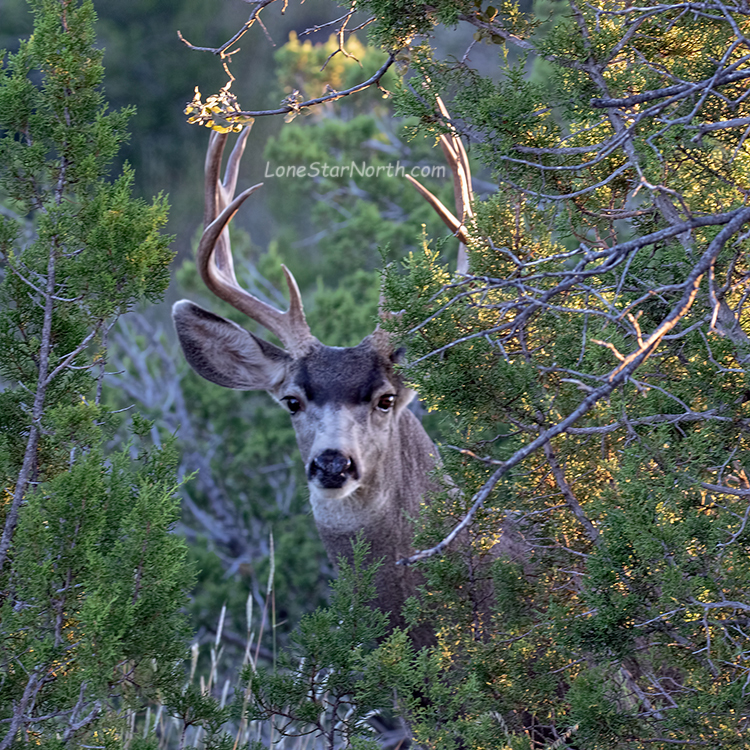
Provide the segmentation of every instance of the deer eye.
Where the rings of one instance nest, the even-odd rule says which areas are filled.
[[[389,411],[395,403],[396,397],[394,394],[387,394],[382,396],[378,400],[377,407],[380,411],[385,412]]]
[[[293,396],[283,397],[282,401],[285,403],[288,410],[292,415],[296,414],[302,410],[302,404],[300,400]]]

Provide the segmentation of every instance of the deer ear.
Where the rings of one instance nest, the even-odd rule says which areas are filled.
[[[242,390],[272,390],[279,385],[286,375],[288,366],[292,359],[286,351],[255,336],[233,322],[212,313],[187,300],[180,300],[173,306],[172,313],[174,324],[186,359],[196,372],[204,378],[221,386]]]

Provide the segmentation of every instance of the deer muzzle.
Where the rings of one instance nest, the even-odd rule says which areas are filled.
[[[308,480],[325,489],[338,489],[342,487],[351,479],[355,481],[359,479],[359,473],[354,460],[338,450],[326,449],[311,461],[308,470]]]

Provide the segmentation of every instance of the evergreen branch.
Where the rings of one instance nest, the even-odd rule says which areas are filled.
[[[529,147],[518,144],[514,144],[513,148],[521,153],[526,153],[536,155],[544,155],[544,154],[565,156],[568,155],[575,155],[595,152],[601,150],[609,141],[586,146],[576,147]]]
[[[635,5],[619,10],[596,8],[597,14],[609,17],[627,16],[639,13],[666,12],[672,13],[676,10],[703,12],[710,8],[715,8],[717,4],[716,0],[709,0],[706,2],[689,2],[670,4],[659,4],[647,6],[639,5]],[[734,5],[721,3],[722,7],[726,7],[730,12],[744,15],[750,15],[750,9],[745,5]]]
[[[691,141],[696,143],[705,133],[714,131],[746,126],[750,125],[750,117],[744,117],[710,123],[703,123],[698,126],[687,126],[692,129],[697,128],[699,132]]]
[[[462,343],[503,331],[516,331],[522,328],[534,312],[545,307],[552,297],[568,291],[586,278],[603,274],[614,269],[633,251],[685,233],[693,229],[708,226],[727,225],[732,228],[725,234],[726,228],[719,234],[722,238],[730,236],[747,221],[747,209],[740,208],[729,212],[691,219],[613,246],[604,250],[586,253],[574,270],[542,272],[518,279],[490,279],[496,287],[504,284],[528,286],[529,281],[561,276],[566,280],[542,294],[540,298],[522,296],[508,304],[509,308],[523,308],[516,316],[496,326],[458,338],[408,363],[404,369],[409,369],[426,360],[444,352]],[[670,291],[682,290],[687,282],[669,287]],[[593,268],[585,268],[597,259],[606,261]],[[411,330],[418,331],[422,323]]]
[[[617,422],[606,425],[587,427],[570,427],[566,432],[572,435],[602,435],[614,432],[624,427],[647,426],[666,424],[678,424],[682,422],[691,422],[709,420],[724,421],[729,422],[734,421],[729,417],[720,417],[716,408],[702,412],[687,411],[681,414],[658,414],[626,422]]]
[[[87,686],[86,681],[82,681],[80,688],[78,701],[72,710],[65,732],[63,734],[63,743],[69,742],[73,734],[79,731],[96,719],[101,709],[101,703],[97,700],[88,715],[77,721],[76,718],[79,713],[84,707],[85,703],[85,693]]]
[[[635,350],[629,355],[608,375],[606,383],[593,391],[566,417],[520,449],[497,469],[473,497],[468,512],[449,534],[436,545],[399,560],[397,564],[410,565],[443,552],[472,522],[475,516],[502,477],[537,450],[544,447],[551,439],[564,432],[589,411],[599,401],[608,397],[618,387],[626,382],[651,355],[660,341],[687,313],[695,299],[700,281],[717,255],[729,240],[750,218],[750,208],[742,208],[733,213],[733,217],[710,244],[683,284],[684,292],[681,298],[651,335]]]
[[[713,609],[731,609],[746,612],[750,612],[750,604],[744,602],[728,600],[723,600],[715,602],[703,602],[691,597],[690,602],[695,605],[701,607],[707,611]]]
[[[558,462],[550,442],[544,443],[544,451],[551,470],[561,492],[566,501],[566,503],[578,521],[583,527],[591,542],[598,545],[599,537],[599,532],[584,512],[570,485],[567,480],[563,469]]]
[[[699,486],[711,492],[740,497],[750,497],[750,489],[736,489],[722,485],[717,485],[705,482],[701,482]]]
[[[64,358],[48,375],[44,382],[45,386],[49,385],[53,379],[70,365],[70,362],[84,350],[96,335],[103,324],[104,320],[100,319],[89,333],[84,338],[79,345],[68,354]],[[86,367],[95,366],[96,365],[90,365]]]
[[[744,208],[737,211],[735,215],[717,235],[712,241],[699,261],[694,267],[683,284],[685,291],[682,298],[678,304],[656,330],[645,340],[640,348],[624,359],[621,364],[610,377],[614,377],[632,361],[645,361],[650,355],[664,336],[672,330],[677,323],[688,311],[696,297],[701,280],[713,264],[716,257],[733,235],[746,223],[750,220],[750,208]]]
[[[662,737],[657,737],[655,738],[638,738],[637,742],[646,743],[659,743],[686,746],[706,746],[710,744],[708,740],[684,740]]]

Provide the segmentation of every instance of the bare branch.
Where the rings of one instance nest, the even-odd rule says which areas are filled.
[[[39,355],[37,383],[31,417],[31,423],[22,465],[13,492],[11,505],[6,514],[4,530],[0,543],[0,571],[3,568],[9,552],[14,532],[18,522],[20,510],[26,494],[36,461],[38,443],[47,389],[47,381],[49,369],[49,359],[52,348],[52,322],[54,307],[54,294],[56,279],[56,261],[57,245],[53,242],[48,255],[46,287],[44,293],[44,316],[42,328]]]
[[[385,63],[368,79],[346,90],[332,92],[319,97],[271,110],[253,111],[243,111],[232,114],[235,118],[248,117],[274,116],[300,111],[305,108],[336,101],[341,98],[360,92],[374,85],[379,86],[382,78],[394,63],[396,58],[396,54],[390,54]]]
[[[0,750],[7,750],[13,742],[18,731],[22,724],[27,707],[35,698],[45,683],[45,679],[39,677],[39,672],[36,670],[31,673],[21,698],[13,707],[13,714],[11,720],[9,729],[0,745]]]
[[[259,19],[259,15],[263,9],[277,0],[252,0],[252,4],[256,6],[247,21],[238,32],[218,48],[200,47],[194,45],[189,42],[182,36],[181,32],[177,32],[180,40],[191,49],[198,51],[206,51],[224,57],[229,49],[254,25],[255,21]]]
[[[583,527],[587,535],[592,542],[598,543],[599,533],[593,524],[585,514],[570,486],[565,477],[564,471],[559,464],[553,451],[551,445],[548,441],[544,446],[544,452],[556,481],[566,501],[566,503],[576,518]]]

